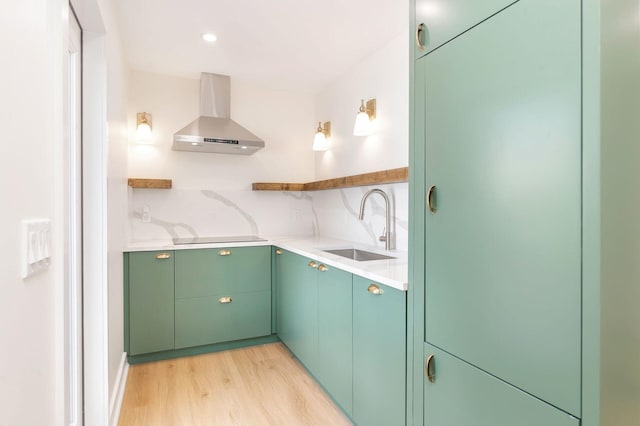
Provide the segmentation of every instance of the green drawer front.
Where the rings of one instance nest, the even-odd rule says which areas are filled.
[[[175,259],[176,299],[209,296],[224,293],[230,293],[266,291],[271,289],[271,254],[269,245],[261,247],[235,247],[214,249],[176,250]]]
[[[192,299],[180,299],[175,301],[175,340],[176,348],[183,348],[269,335],[271,331],[271,291],[250,293],[231,293]],[[231,297],[232,302],[224,304],[219,301],[223,297]]]
[[[579,420],[462,361],[426,343],[424,349],[425,362],[430,355],[434,355],[433,362],[435,377],[433,384],[423,374],[424,388],[424,425],[489,426],[579,426]]]

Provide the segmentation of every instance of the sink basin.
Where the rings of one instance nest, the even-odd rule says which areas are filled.
[[[333,254],[357,261],[367,261],[389,259],[395,259],[395,257],[377,253],[357,249],[350,248],[346,249],[342,249],[322,250],[325,252]]]

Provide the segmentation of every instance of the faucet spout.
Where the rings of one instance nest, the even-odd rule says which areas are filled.
[[[366,201],[369,197],[371,195],[375,193],[380,194],[383,198],[385,202],[385,227],[384,234],[378,239],[385,242],[385,250],[389,251],[390,250],[396,247],[392,243],[390,221],[390,204],[389,199],[386,193],[382,190],[378,188],[374,188],[366,192],[363,197],[361,201],[360,209],[359,214],[359,220],[364,220],[364,212]]]

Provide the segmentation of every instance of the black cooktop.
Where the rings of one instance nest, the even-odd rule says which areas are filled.
[[[223,243],[248,242],[257,242],[266,241],[266,239],[261,238],[257,236],[252,235],[248,236],[223,236],[201,237],[189,237],[173,238],[173,244],[177,245],[188,244],[200,244]]]

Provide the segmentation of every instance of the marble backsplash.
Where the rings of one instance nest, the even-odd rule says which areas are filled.
[[[351,188],[309,192],[279,192],[242,190],[228,191],[213,189],[174,189],[168,190],[146,189],[129,189],[129,239],[132,243],[157,240],[166,240],[176,237],[228,236],[241,235],[278,236],[321,236],[341,239],[384,248],[384,243],[377,240],[385,226],[383,198],[375,194],[368,198],[363,222],[357,219],[362,195],[372,187]],[[389,195],[394,216],[396,248],[407,251],[408,233],[408,184],[377,185]]]

